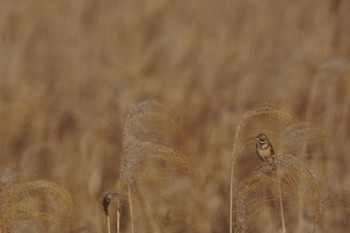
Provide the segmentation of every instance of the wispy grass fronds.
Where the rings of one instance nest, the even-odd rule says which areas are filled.
[[[265,105],[263,106],[259,106],[245,112],[242,117],[238,124],[233,142],[233,147],[231,155],[232,163],[234,166],[238,155],[236,151],[240,151],[238,141],[239,143],[240,136],[245,126],[248,122],[261,116],[266,116],[275,118],[287,124],[288,125],[293,125],[298,123],[297,117],[293,114],[288,112],[287,111],[275,106],[271,105]]]
[[[316,177],[312,170],[311,170],[303,163],[299,159],[292,155],[284,154],[275,156],[271,159],[266,162],[260,163],[260,166],[256,170],[254,175],[266,174],[267,172],[276,171],[277,173],[275,174],[287,188],[288,192],[292,192],[297,199],[299,196],[299,184],[305,184],[309,191],[313,200],[317,199],[318,192],[316,183],[315,178]]]
[[[232,224],[234,232],[248,232],[250,228],[254,227],[254,223],[262,210],[267,209],[277,212],[277,209],[273,208],[275,202],[279,203],[281,213],[282,227],[285,228],[284,224],[284,210],[283,203],[287,194],[291,194],[297,202],[301,191],[299,185],[300,183],[304,183],[309,189],[310,194],[314,200],[317,198],[317,190],[313,172],[305,166],[302,162],[292,155],[278,155],[260,163],[253,173],[240,184],[239,188],[234,195]]]
[[[120,176],[123,181],[130,185],[140,182],[170,182],[174,176],[183,175],[188,175],[191,171],[191,164],[188,158],[179,151],[163,141],[166,134],[172,136],[170,131],[174,126],[174,122],[170,116],[166,114],[159,103],[152,101],[145,101],[136,105],[127,118],[124,129],[123,150],[123,156],[121,164]]]
[[[172,181],[175,177],[180,175],[183,176],[188,175],[191,171],[191,165],[189,160],[179,151],[170,147],[148,142],[136,142],[124,149],[124,154],[125,158],[122,162],[121,171],[121,179],[130,184],[134,184],[138,182],[144,182],[167,183]]]
[[[155,101],[148,100],[138,103],[132,110],[127,117],[124,124],[123,139],[123,146],[126,147],[131,143],[133,143],[136,141],[141,141],[152,142],[160,144],[170,145],[172,144],[172,140],[175,135],[175,133],[178,129],[177,125],[173,118],[167,114],[165,110],[161,104]]]
[[[158,103],[154,101],[145,101],[137,104],[127,117],[124,126],[123,153],[120,170],[120,177],[128,186],[128,192],[129,208],[132,232],[135,232],[134,220],[133,195],[137,196],[139,201],[143,203],[147,208],[146,214],[149,224],[154,232],[159,232],[159,228],[153,219],[149,202],[145,197],[138,195],[145,195],[140,192],[141,187],[138,185],[155,184],[168,184],[176,180],[176,177],[189,175],[191,172],[191,163],[187,157],[173,146],[175,133],[177,129],[175,122],[165,111],[163,107]]]
[[[179,151],[166,143],[164,139],[172,136],[171,131],[174,127],[175,122],[170,116],[166,114],[159,103],[152,101],[145,101],[136,105],[127,118],[124,129],[123,150],[123,155],[120,172],[121,179],[128,184],[132,185],[138,182],[157,182],[155,183],[171,182],[174,176],[183,175],[188,175],[191,171],[191,164],[188,158]]]
[[[72,199],[69,193],[60,186],[54,183],[42,180],[37,181],[27,182],[11,185],[13,184],[2,184],[0,189],[1,213],[0,223],[2,228],[5,227],[9,233],[15,228],[20,221],[30,221],[34,223],[43,223],[45,222],[58,223],[64,220],[64,219],[72,208]]]
[[[239,142],[241,133],[246,124],[250,121],[260,116],[267,116],[275,118],[289,125],[297,124],[298,121],[296,116],[278,107],[271,105],[266,105],[262,106],[259,106],[245,112],[242,117],[238,124],[233,142],[233,146],[231,156],[231,164],[230,187],[230,219],[232,220],[233,216],[232,217],[233,211],[233,204],[234,182],[234,173],[236,161],[238,157],[238,152],[241,151],[239,147]],[[230,220],[230,233],[234,232],[233,231],[233,226]]]
[[[271,201],[272,203],[273,198],[270,193],[266,192],[266,188],[270,188],[273,187],[274,178],[272,178],[266,175],[252,175],[242,182],[240,186],[239,190],[237,190],[234,196],[232,220],[233,232],[238,233],[247,232],[256,218],[263,209],[269,208]]]
[[[349,213],[350,213],[350,192],[347,190],[342,190],[344,191],[329,193],[331,194],[326,195],[323,199],[319,204],[314,220],[312,233],[315,233],[318,225],[319,225],[321,218],[322,215],[326,209],[334,207],[336,208],[338,207],[344,210]]]
[[[279,145],[282,151],[283,150],[289,149],[294,150],[301,150],[302,146],[306,144],[311,144],[319,142],[323,140],[325,136],[325,134],[321,128],[317,126],[310,123],[302,122],[300,123],[290,125],[286,128],[281,136],[280,142]]]

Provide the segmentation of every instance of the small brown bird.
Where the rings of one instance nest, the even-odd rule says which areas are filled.
[[[261,133],[256,137],[256,151],[258,156],[262,161],[266,161],[266,159],[274,155],[274,150],[272,145],[265,134]]]

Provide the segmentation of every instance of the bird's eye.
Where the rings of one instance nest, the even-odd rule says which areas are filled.
[[[266,140],[264,139],[259,139],[259,142],[262,144],[266,143]]]

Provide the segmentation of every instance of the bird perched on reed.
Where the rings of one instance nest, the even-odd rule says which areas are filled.
[[[273,147],[271,143],[265,134],[261,133],[256,137],[256,152],[259,158],[263,161],[265,161],[269,158],[274,155],[274,151]]]

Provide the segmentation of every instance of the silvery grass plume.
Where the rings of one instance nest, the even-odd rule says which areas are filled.
[[[285,202],[292,198],[296,203],[299,200],[301,192],[299,184],[302,183],[308,188],[311,200],[316,200],[318,195],[315,181],[315,177],[312,171],[294,156],[286,154],[280,154],[260,163],[253,173],[240,184],[239,188],[234,195],[233,212],[233,232],[249,232],[254,228],[254,224],[263,210],[268,209],[269,211],[278,213],[280,211],[274,204],[278,203],[280,198]]]
[[[323,136],[322,130],[312,124],[299,122],[296,116],[283,109],[270,105],[264,105],[252,109],[245,112],[238,125],[233,143],[231,171],[230,212],[230,232],[250,232],[262,210],[279,213],[280,217],[282,232],[286,232],[286,213],[286,205],[290,203],[295,203],[288,211],[295,211],[301,216],[304,212],[303,206],[309,205],[315,207],[319,196],[319,191],[316,183],[314,174],[302,161],[299,155],[304,152],[307,145],[322,140]],[[281,133],[269,131],[277,136],[276,139],[277,144],[273,144],[276,149],[277,153],[266,161],[261,162],[252,174],[241,183],[236,184],[234,177],[236,162],[239,155],[249,143],[242,143],[241,138],[248,127],[250,122],[254,122],[261,117],[276,119],[275,125],[285,126]]]
[[[321,141],[325,138],[325,134],[322,129],[310,123],[304,122],[293,124],[286,127],[284,131],[280,137],[280,150],[285,151],[291,151],[295,153],[300,153],[304,149],[303,147],[317,143]]]
[[[289,125],[298,123],[297,117],[294,115],[276,106],[266,104],[266,105],[255,107],[245,112],[242,117],[237,127],[235,135],[233,141],[233,146],[231,154],[231,162],[230,185],[230,209],[229,207],[230,213],[230,221],[229,232],[232,233],[234,232],[234,220],[233,222],[234,216],[234,196],[237,191],[237,188],[235,182],[235,177],[234,177],[236,169],[236,163],[240,153],[243,150],[241,144],[241,135],[243,134],[244,130],[248,123],[261,117],[275,118],[280,122],[285,123],[283,124]]]
[[[54,183],[43,180],[36,180],[38,181],[33,181],[18,183],[0,183],[0,225],[1,229],[6,229],[6,232],[20,231],[21,227],[27,228],[29,224],[32,229],[36,227],[44,232],[45,232],[45,227],[48,222],[52,224],[54,223],[57,225],[65,220],[72,207],[72,199],[69,193],[62,187]]]
[[[149,222],[143,227],[144,232],[148,230],[156,233],[161,232],[161,228],[154,218],[151,197],[146,193],[151,190],[150,185],[154,186],[166,186],[176,182],[179,177],[187,177],[192,171],[190,160],[174,146],[178,130],[176,123],[170,115],[166,113],[163,107],[158,103],[154,101],[144,101],[137,104],[132,110],[127,117],[124,125],[123,150],[120,172],[120,177],[128,186],[128,192],[129,208],[131,223],[131,231],[135,233],[135,212],[133,202],[141,204],[145,208],[138,208],[137,213],[142,217],[147,219],[144,223]]]
[[[336,209],[340,209],[341,211],[345,211],[348,216],[350,213],[350,192],[347,190],[341,190],[343,191],[336,192],[332,192],[328,194],[319,202],[316,214],[314,218],[313,225],[312,233],[315,233],[317,229],[317,226],[322,222],[324,213],[328,210],[332,208]],[[345,214],[341,214],[342,218],[344,218]],[[331,215],[335,215],[334,211]],[[325,219],[328,217],[324,217]]]
[[[191,164],[188,158],[178,150],[171,146],[173,134],[176,129],[176,125],[173,119],[167,114],[159,103],[152,101],[145,101],[136,105],[127,118],[124,126],[123,155],[121,169],[121,179],[128,184],[132,185],[138,182],[171,182],[172,177],[180,175],[188,175],[191,171]]]

